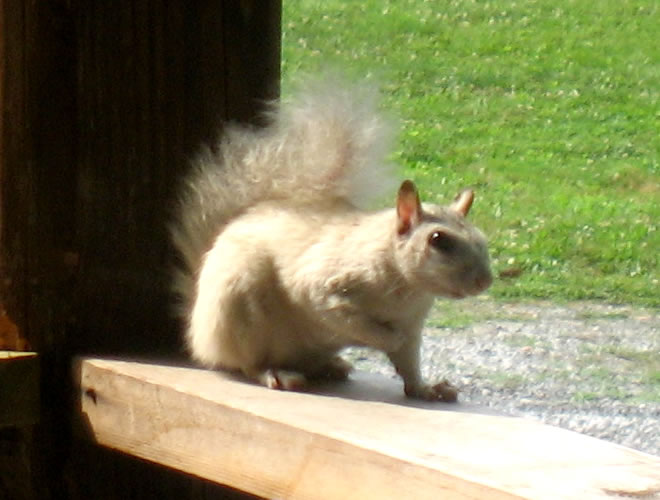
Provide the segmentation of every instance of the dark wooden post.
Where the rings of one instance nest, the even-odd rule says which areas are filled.
[[[171,259],[166,226],[173,212],[177,180],[186,170],[188,161],[203,142],[215,140],[223,120],[253,120],[263,101],[277,96],[279,76],[279,7],[276,2],[226,1],[164,2],[157,9],[150,2],[127,0],[115,2],[82,2],[78,18],[78,59],[77,72],[79,125],[77,129],[78,159],[78,194],[76,212],[78,271],[76,319],[81,330],[79,350],[93,349],[114,352],[178,352],[181,346],[168,309],[167,281]]]
[[[66,424],[68,359],[77,352],[181,356],[178,328],[170,313],[167,275],[172,256],[166,230],[174,205],[177,182],[187,169],[189,159],[204,142],[214,141],[224,120],[255,121],[261,104],[279,93],[280,0],[202,0],[189,2],[52,0],[48,1],[0,0],[0,205],[0,280],[2,303],[22,336],[40,355],[43,375],[41,424],[33,472],[45,481],[31,493],[43,499],[70,490],[58,469],[67,455],[68,434],[53,430]]]

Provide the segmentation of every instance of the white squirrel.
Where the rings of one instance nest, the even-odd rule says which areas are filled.
[[[404,381],[405,395],[430,400],[456,401],[457,391],[447,380],[431,386],[421,379],[419,361],[422,328],[435,296],[459,298],[480,293],[492,283],[486,239],[466,218],[474,198],[471,190],[462,191],[448,207],[421,204],[415,185],[407,179],[399,187],[395,208],[372,212],[364,208],[393,179],[385,159],[391,136],[386,121],[376,112],[375,99],[362,88],[332,81],[307,85],[292,100],[272,105],[267,128],[228,127],[217,149],[201,154],[185,188],[172,238],[184,264],[174,283],[183,300],[187,344],[193,358],[206,367],[236,371],[273,389],[299,390],[314,378],[346,379],[352,367],[337,354],[346,346],[368,346],[385,352]]]

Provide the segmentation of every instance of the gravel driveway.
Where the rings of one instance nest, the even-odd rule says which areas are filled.
[[[459,399],[507,414],[535,417],[545,422],[618,443],[660,456],[660,311],[595,303],[502,303],[477,298],[453,303],[441,302],[430,316],[425,330],[422,358],[424,377],[435,380],[446,378],[461,389]],[[393,369],[382,354],[352,348],[345,355],[358,369],[395,376]]]

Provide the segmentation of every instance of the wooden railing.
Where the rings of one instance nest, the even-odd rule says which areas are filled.
[[[332,499],[354,498],[401,499],[491,498],[578,499],[633,497],[638,498],[660,498],[660,458],[607,442],[526,419],[488,414],[460,403],[453,405],[412,402],[404,398],[398,382],[357,372],[347,383],[326,387],[312,393],[275,392],[213,371],[128,361],[85,358],[75,362],[75,381],[79,385],[77,431],[96,443],[238,489],[269,498]]]

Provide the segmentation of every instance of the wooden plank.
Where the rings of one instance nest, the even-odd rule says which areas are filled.
[[[25,352],[0,351],[0,428],[12,426],[25,426],[35,424],[39,417],[39,367],[37,353]]]
[[[79,388],[77,429],[100,444],[268,498],[397,498],[403,495],[416,498],[524,498],[542,499],[575,498],[585,499],[660,493],[660,458],[530,420],[478,413],[477,409],[461,405],[414,403],[404,399],[398,382],[357,373],[348,383],[328,387],[318,394],[274,392],[216,372],[182,367],[88,358],[76,361],[75,378]]]

